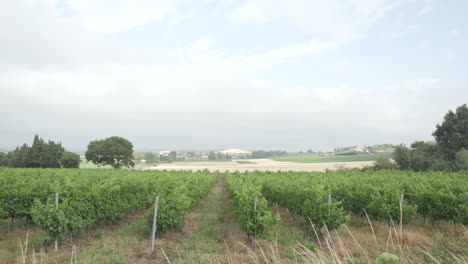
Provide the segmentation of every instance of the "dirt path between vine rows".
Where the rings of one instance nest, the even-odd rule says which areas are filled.
[[[229,257],[236,262],[247,262],[247,250],[242,244],[242,242],[247,243],[247,237],[244,232],[241,232],[238,224],[233,217],[230,205],[230,200],[226,188],[224,176],[220,176],[208,195],[200,203],[192,212],[185,217],[184,223],[180,231],[170,231],[155,241],[155,251],[152,255],[142,256],[144,260],[140,258],[130,259],[130,262],[143,263],[150,261],[161,263],[168,263],[167,259],[172,263],[229,263]]]

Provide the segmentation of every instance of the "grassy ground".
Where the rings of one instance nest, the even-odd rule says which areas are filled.
[[[302,154],[296,153],[298,154],[291,154],[280,156],[274,157],[271,159],[278,161],[296,162],[303,163],[316,163],[337,162],[341,162],[364,161],[374,161],[380,158],[385,158],[387,159],[391,157],[391,154],[369,154],[347,155],[325,156],[319,156],[315,154],[304,153]]]
[[[236,163],[241,164],[257,164],[257,163],[250,161],[243,161],[237,160],[239,161],[235,161]]]

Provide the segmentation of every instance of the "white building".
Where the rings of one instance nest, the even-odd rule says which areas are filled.
[[[227,150],[223,150],[219,152],[223,154],[224,155],[229,156],[233,158],[249,158],[252,153],[253,152],[245,150],[237,149],[225,149]]]
[[[159,154],[159,156],[164,156],[165,157],[169,156],[170,153],[174,151],[171,150],[163,150],[165,151],[160,151]]]

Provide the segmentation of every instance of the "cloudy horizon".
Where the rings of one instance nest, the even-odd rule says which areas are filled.
[[[121,135],[131,141],[137,150],[164,149],[222,149],[226,148],[304,150],[309,149],[327,151],[340,146],[411,143],[416,140],[433,140],[431,134],[448,110],[453,110],[468,101],[467,74],[467,19],[464,13],[468,5],[467,1],[405,0],[295,0],[289,1],[269,0],[170,0],[155,1],[149,0],[20,0],[0,2],[0,109],[2,116],[0,131],[0,149],[10,149],[25,142],[31,144],[34,134],[48,140],[60,141],[68,150],[83,151],[91,140]]]

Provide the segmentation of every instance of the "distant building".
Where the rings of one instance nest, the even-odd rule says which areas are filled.
[[[170,153],[174,151],[172,150],[163,150],[165,151],[161,151],[160,150],[159,155],[165,157],[169,156]]]
[[[229,156],[233,158],[248,158],[251,156],[252,152],[250,151],[238,149],[228,149],[220,151],[220,153],[226,156]]]

